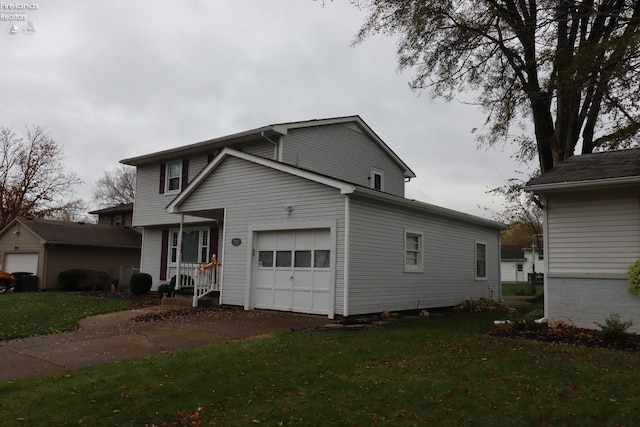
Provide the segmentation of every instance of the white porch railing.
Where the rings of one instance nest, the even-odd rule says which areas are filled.
[[[220,291],[220,266],[219,262],[206,263],[180,263],[180,275],[190,277],[193,281],[194,292],[193,299],[193,307],[197,307],[200,298],[214,291]],[[187,283],[191,284],[187,278],[186,281],[181,281],[183,286],[188,286]]]

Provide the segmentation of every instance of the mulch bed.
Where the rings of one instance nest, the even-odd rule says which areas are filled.
[[[640,351],[640,335],[632,334],[627,334],[622,340],[604,340],[601,336],[600,331],[588,329],[583,329],[568,325],[560,325],[552,327],[543,324],[537,326],[536,330],[521,330],[511,325],[501,325],[489,331],[488,334],[492,336],[516,339],[524,339],[555,343],[576,345],[590,347],[611,349],[629,351]]]

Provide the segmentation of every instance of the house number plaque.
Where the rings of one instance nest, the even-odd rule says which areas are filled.
[[[239,238],[234,238],[231,240],[231,244],[236,247],[241,245],[241,239]]]

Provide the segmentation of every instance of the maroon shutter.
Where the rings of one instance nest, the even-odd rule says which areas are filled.
[[[188,172],[189,166],[189,161],[190,160],[186,159],[182,161],[182,168],[181,185],[181,189],[179,190],[185,189],[188,183],[189,170]]]
[[[169,230],[162,230],[161,252],[160,269],[160,280],[167,280],[167,267],[169,244]]]
[[[221,260],[221,255],[218,250],[218,248],[219,228],[210,228],[209,233],[209,253],[210,253],[209,257],[211,258],[211,256],[215,254],[217,260]]]
[[[161,164],[160,167],[160,173],[159,188],[159,192],[160,194],[164,194],[165,190],[166,170],[166,164]]]

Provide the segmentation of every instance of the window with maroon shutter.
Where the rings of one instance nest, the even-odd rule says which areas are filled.
[[[188,184],[189,180],[188,175],[189,177],[189,161],[190,160],[186,159],[182,161],[181,181],[180,190],[183,190]]]
[[[160,194],[164,194],[165,190],[166,170],[166,164],[161,164],[160,167],[160,175],[159,188],[159,192]]]
[[[161,250],[160,271],[160,277],[159,275],[160,280],[166,280],[167,276],[167,263],[168,259],[169,237],[169,230],[162,230]]]

